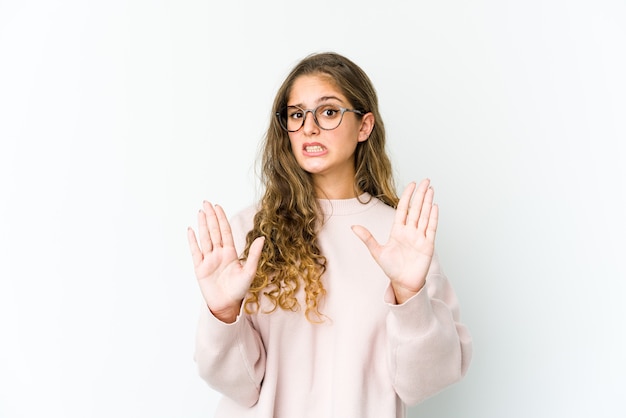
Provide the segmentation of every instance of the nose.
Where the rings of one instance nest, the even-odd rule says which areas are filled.
[[[319,127],[317,125],[315,121],[314,115],[314,111],[312,110],[307,110],[305,112],[303,124],[303,128],[302,128],[305,134],[309,135],[317,133],[319,131]],[[310,118],[309,116],[308,118],[309,114],[310,112]]]

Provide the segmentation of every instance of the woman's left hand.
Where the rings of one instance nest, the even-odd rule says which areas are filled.
[[[416,187],[416,183],[410,183],[404,191],[400,199],[390,235],[386,244],[380,245],[372,235],[365,227],[358,225],[352,227],[353,231],[365,244],[375,260],[390,279],[398,304],[403,303],[422,289],[424,285],[434,252],[434,245],[438,219],[438,207],[433,202],[434,191],[430,186],[430,181],[426,178]]]

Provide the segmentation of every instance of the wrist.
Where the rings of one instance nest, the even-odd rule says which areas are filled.
[[[234,305],[217,309],[213,309],[210,305],[207,305],[208,309],[210,310],[214,317],[223,322],[229,324],[234,323],[237,319],[240,313],[241,309],[241,301],[238,305]]]
[[[391,286],[396,300],[396,304],[401,305],[421,291],[424,286],[424,283],[416,289],[411,289],[391,283]]]

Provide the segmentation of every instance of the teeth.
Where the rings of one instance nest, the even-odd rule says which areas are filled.
[[[314,152],[319,152],[323,151],[323,150],[322,146],[316,145],[314,146],[308,146],[305,148],[307,152],[316,153]]]

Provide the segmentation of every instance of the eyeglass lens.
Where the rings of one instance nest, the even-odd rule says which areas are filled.
[[[310,112],[314,114],[314,121],[321,129],[330,130],[337,128],[340,124],[345,110],[335,105],[325,104],[318,107],[312,110],[305,110],[295,106],[289,106],[284,108],[279,114],[279,119],[283,128],[291,132],[299,130],[302,126],[308,113]]]

